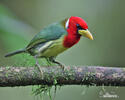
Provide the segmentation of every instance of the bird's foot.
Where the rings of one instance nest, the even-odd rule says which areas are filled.
[[[36,57],[35,56],[36,62],[35,66],[37,67],[40,72],[40,73],[43,77],[43,72],[38,62]]]
[[[50,58],[50,61],[60,66],[61,68],[61,69],[65,70],[65,66],[59,62],[57,60],[56,62],[54,58]]]
[[[61,68],[64,70],[65,70],[65,65],[58,62],[58,64],[60,67]]]
[[[43,75],[43,72],[39,64],[37,62],[35,65],[40,72],[41,75]]]

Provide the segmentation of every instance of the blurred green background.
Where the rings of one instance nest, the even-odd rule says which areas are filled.
[[[93,34],[94,38],[94,41],[91,41],[83,37],[78,44],[72,48],[58,56],[57,59],[66,65],[91,65],[112,66],[116,66],[125,67],[125,52],[124,54],[125,48],[125,19],[125,5],[124,7],[125,1],[123,0],[10,0],[0,0],[0,66],[13,65],[24,66],[24,62],[26,67],[26,65],[32,65],[31,63],[32,61],[34,65],[34,61],[31,56],[27,55],[18,55],[10,58],[4,59],[4,55],[8,52],[25,47],[35,34],[41,30],[44,27],[54,22],[59,21],[67,17],[72,16],[79,16],[83,18],[88,23],[89,29]],[[90,87],[88,88],[84,86],[63,86],[57,93],[55,100],[91,100],[95,99],[100,100],[106,99],[107,100],[112,100],[115,98],[104,98],[100,97],[100,92],[102,91],[102,87]],[[14,88],[0,88],[0,100],[34,100],[39,98],[31,95],[32,87],[18,87]],[[125,97],[124,95],[125,89],[124,87],[118,88],[114,87],[105,87],[106,93],[112,93],[112,92],[118,96],[118,97],[114,99],[123,100]],[[45,97],[46,100],[49,99],[46,95]]]

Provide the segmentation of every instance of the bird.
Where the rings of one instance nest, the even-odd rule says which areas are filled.
[[[64,20],[57,22],[51,24],[44,28],[38,33],[37,33],[25,48],[6,54],[5,57],[9,57],[14,55],[17,54],[24,53],[28,53],[36,59],[36,65],[40,66],[39,65],[37,59],[38,58],[45,58],[49,61],[53,63],[57,64],[61,66],[64,66],[61,63],[55,60],[58,55],[63,52],[70,48],[78,43],[81,37],[82,36],[87,38],[91,40],[93,40],[93,36],[92,35],[88,29],[88,26],[85,20],[80,17],[76,16],[71,16],[69,17],[64,19]]]

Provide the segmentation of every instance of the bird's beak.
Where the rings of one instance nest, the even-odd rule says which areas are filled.
[[[78,33],[83,36],[90,39],[91,40],[93,40],[93,37],[89,30],[88,29],[86,30],[78,30]]]

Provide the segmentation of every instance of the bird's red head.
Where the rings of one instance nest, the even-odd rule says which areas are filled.
[[[67,20],[65,24],[65,27],[67,31],[68,35],[65,37],[63,45],[68,48],[71,47],[77,43],[79,42],[77,41],[79,41],[81,36],[84,36],[92,40],[93,40],[93,38],[91,34],[88,30],[88,25],[87,24],[82,18],[74,16],[72,16],[68,19]]]
[[[80,28],[85,30],[88,29],[88,25],[87,24],[82,18],[74,16],[72,16],[67,20],[66,24],[66,28],[72,28],[74,32],[75,31],[76,31]]]

